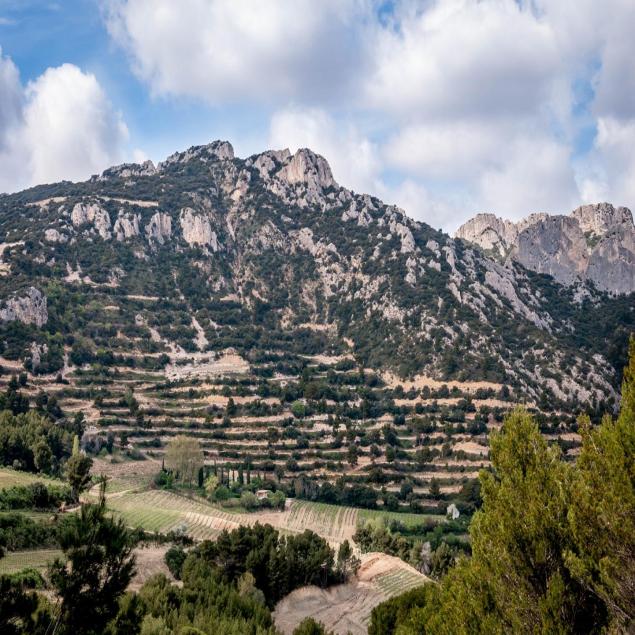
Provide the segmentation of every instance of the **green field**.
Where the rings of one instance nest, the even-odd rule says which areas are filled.
[[[46,484],[57,485],[63,485],[62,481],[38,474],[34,474],[27,472],[18,471],[4,467],[0,469],[0,490],[14,486],[28,485],[39,481]]]
[[[377,576],[374,581],[382,592],[391,597],[405,592],[415,587],[423,585],[427,579],[407,569],[395,569],[384,574]]]
[[[376,510],[360,509],[358,513],[358,524],[370,520],[381,519],[388,523],[395,520],[401,523],[407,527],[414,527],[430,521],[441,522],[445,522],[445,516],[441,515],[427,514],[405,513],[380,510]]]
[[[14,573],[26,568],[34,568],[40,570],[45,569],[49,563],[53,561],[57,556],[62,556],[62,551],[55,549],[41,549],[39,550],[10,552],[0,559],[0,574]]]

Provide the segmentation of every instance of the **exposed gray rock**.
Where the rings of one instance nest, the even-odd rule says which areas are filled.
[[[127,163],[112,167],[104,171],[96,180],[105,181],[111,178],[119,178],[126,179],[145,176],[152,176],[156,174],[157,169],[151,160],[147,160],[140,164],[134,163]]]
[[[446,515],[449,519],[454,520],[458,519],[460,516],[460,512],[457,506],[453,503],[452,503],[447,507],[446,511]]]
[[[150,221],[145,228],[145,233],[149,240],[153,240],[161,244],[163,244],[172,237],[172,220],[169,214],[158,212],[151,217]]]
[[[117,219],[115,222],[113,230],[117,240],[120,241],[138,236],[140,234],[139,225],[139,215],[127,213],[120,211]]]
[[[488,253],[507,261],[513,260],[534,271],[550,275],[561,283],[570,284],[586,280],[592,281],[600,290],[618,294],[635,293],[635,229],[631,212],[625,207],[615,207],[608,203],[580,206],[568,216],[554,216],[542,213],[533,214],[518,223],[501,219],[491,214],[479,214],[456,230],[456,237],[476,244]]]
[[[61,233],[57,230],[53,228],[45,229],[44,237],[47,242],[56,243],[63,243],[67,242],[68,238],[67,236]]]
[[[216,233],[212,228],[209,217],[198,214],[192,208],[185,208],[181,211],[180,218],[180,222],[184,240],[190,245],[199,245],[208,247],[214,252],[219,251],[220,247]]]
[[[6,301],[0,311],[0,320],[5,321],[19,321],[26,324],[34,324],[40,328],[48,321],[47,302],[46,297],[39,290],[34,287],[29,287],[26,291],[24,295],[12,297]]]
[[[578,223],[574,218],[562,216],[551,216],[539,223],[531,225],[519,233],[511,257],[522,264],[528,269],[553,276],[557,280],[566,284],[570,284],[580,277],[584,277],[589,256],[585,238]]]
[[[307,149],[299,149],[286,165],[279,171],[278,176],[290,184],[303,183],[307,184],[309,189],[324,189],[330,187],[337,187],[337,184],[333,178],[330,167],[325,159],[321,156]]]
[[[32,342],[30,347],[31,369],[34,373],[40,365],[42,356],[48,354],[48,347],[46,343],[40,344]]]
[[[95,203],[77,203],[73,208],[71,215],[71,220],[74,227],[79,228],[87,224],[91,224],[102,239],[107,240],[111,238],[111,222],[108,212]]]
[[[578,208],[571,213],[571,216],[577,220],[581,228],[584,233],[591,233],[597,236],[602,236],[614,228],[617,227],[633,225],[633,219],[631,211],[627,208],[623,207],[615,207],[608,203],[601,203],[593,205],[585,205]]]
[[[169,156],[166,160],[159,164],[158,169],[160,171],[172,165],[182,163],[186,163],[194,159],[198,159],[203,161],[214,160],[230,160],[234,158],[234,152],[233,147],[229,142],[217,140],[209,144],[201,146],[194,146],[183,152],[177,152]]]

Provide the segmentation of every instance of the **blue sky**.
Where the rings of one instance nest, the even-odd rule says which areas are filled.
[[[242,157],[272,147],[310,147],[327,157],[340,184],[400,204],[410,215],[450,231],[479,210],[514,218],[536,211],[567,212],[582,203],[604,200],[629,206],[635,204],[635,81],[631,61],[635,53],[629,26],[635,23],[635,3],[629,0],[567,2],[562,0],[421,0],[382,2],[371,0],[241,0],[67,0],[58,2],[0,0],[0,191],[11,191],[44,181],[83,179],[111,164],[146,158],[160,160],[175,150],[221,138],[230,140]]]

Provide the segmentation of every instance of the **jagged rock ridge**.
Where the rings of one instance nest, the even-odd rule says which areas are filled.
[[[615,207],[608,203],[581,206],[567,216],[540,214],[534,214],[518,222],[507,221],[490,214],[479,214],[468,221],[457,230],[455,236],[479,246],[487,252],[506,262],[513,260],[536,272],[551,275],[558,281],[567,284],[587,280],[592,281],[598,289],[616,294],[629,294],[635,292],[635,229],[631,211],[624,207]]]

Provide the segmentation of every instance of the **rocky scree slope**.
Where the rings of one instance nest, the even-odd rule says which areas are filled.
[[[353,353],[365,367],[394,369],[403,376],[422,372],[441,379],[482,379],[507,383],[526,390],[528,398],[576,402],[611,397],[616,381],[615,371],[633,322],[633,304],[586,286],[565,287],[520,265],[514,258],[504,264],[476,249],[409,218],[402,210],[370,196],[357,194],[337,184],[325,159],[309,150],[269,151],[241,160],[228,142],[218,141],[173,154],[161,164],[119,165],[83,183],[62,182],[0,197],[0,325],[4,357],[32,362],[35,349],[40,372],[53,372],[70,362],[99,357],[104,364],[118,344],[164,353],[159,363],[166,363],[175,351],[238,349],[245,357],[275,351]],[[118,313],[111,322],[96,318],[97,306]]]
[[[630,294],[635,292],[635,228],[631,211],[624,207],[615,207],[608,203],[580,206],[568,216],[561,215],[533,214],[517,223],[502,219],[492,214],[479,214],[460,227],[454,236],[477,245],[494,257],[504,262],[515,261],[533,271],[550,275],[560,282],[569,285],[583,280],[592,282],[598,289],[615,294]]]

